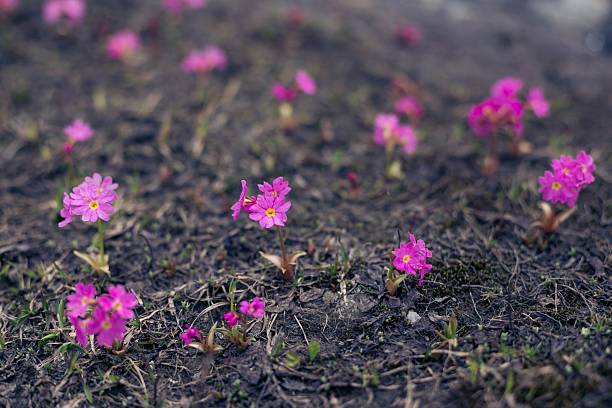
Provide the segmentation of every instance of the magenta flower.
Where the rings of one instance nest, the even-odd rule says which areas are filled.
[[[163,0],[163,4],[166,10],[174,14],[181,14],[185,8],[193,9],[198,9],[203,8],[206,4],[208,0]]]
[[[83,121],[80,119],[75,119],[72,123],[64,128],[64,134],[66,135],[69,144],[72,144],[85,141],[91,138],[94,134],[93,130],[88,123]]]
[[[75,339],[79,345],[83,347],[87,347],[87,335],[92,334],[90,330],[91,322],[89,319],[80,319],[74,315],[68,315],[68,319],[70,323],[73,327],[75,331]]]
[[[187,325],[185,328],[184,332],[180,335],[180,337],[184,345],[186,346],[193,342],[194,339],[196,339],[200,338],[200,333],[198,329],[194,327]]]
[[[284,197],[279,196],[275,196],[269,193],[258,195],[255,204],[250,209],[249,219],[259,222],[260,226],[266,230],[275,226],[283,227],[287,219],[286,212],[291,208],[291,201],[285,201]]]
[[[313,95],[317,92],[317,87],[315,82],[313,78],[308,74],[308,72],[302,69],[297,71],[295,77],[295,81],[296,85],[299,90],[307,95]]]
[[[409,233],[409,242],[405,242],[401,243],[399,248],[395,249],[393,253],[395,257],[393,261],[393,265],[397,270],[406,272],[406,273],[415,277],[418,271],[419,274],[419,285],[423,284],[425,274],[431,270],[432,266],[431,264],[427,264],[427,259],[432,257],[432,253],[427,248],[423,240],[416,240],[413,234]]]
[[[539,178],[540,189],[539,190],[542,194],[544,200],[554,203],[558,202],[565,204],[569,207],[574,207],[579,191],[574,182],[569,178],[560,172],[551,173],[550,171],[545,171],[544,176]]]
[[[576,157],[577,177],[578,183],[581,187],[587,184],[592,183],[595,179],[593,173],[596,169],[593,158],[584,151],[581,151]]]
[[[114,190],[119,186],[113,182],[111,177],[103,177],[97,173],[90,177],[86,177],[84,182],[74,188],[70,194],[68,205],[64,200],[64,208],[60,214],[61,215],[65,214],[74,216],[79,215],[84,222],[94,222],[100,219],[104,221],[109,221],[111,215],[114,211],[112,204],[118,198]]]
[[[254,297],[250,302],[246,301],[242,301],[240,304],[240,311],[243,315],[257,319],[263,319],[265,312],[265,301],[258,297]]]
[[[99,307],[94,310],[91,323],[89,329],[91,333],[97,335],[97,344],[101,346],[112,347],[114,343],[120,343],[123,339],[126,329],[126,321],[120,317],[118,313],[108,314],[103,308]]]
[[[398,28],[396,35],[399,41],[412,46],[417,45],[422,39],[423,35],[421,30],[418,26],[411,24],[407,24]]]
[[[265,182],[262,184],[258,184],[258,187],[261,193],[264,194],[268,193],[275,197],[284,197],[291,191],[291,187],[290,187],[288,182],[282,177],[278,177],[273,180],[272,184]]]
[[[399,124],[399,120],[396,114],[390,114],[380,113],[375,117],[374,132],[374,143],[381,145],[385,145],[392,140],[395,129]]]
[[[517,96],[523,86],[523,81],[519,79],[511,77],[505,77],[495,82],[491,88],[491,96],[496,97],[509,98],[513,98]]]
[[[231,206],[232,214],[233,219],[236,220],[238,219],[240,213],[245,206],[245,201],[247,197],[247,184],[246,180],[241,180],[242,189],[238,201],[237,201]]]
[[[542,118],[548,116],[550,109],[549,104],[541,88],[534,88],[530,90],[527,99],[527,103],[537,117]]]
[[[0,12],[3,12],[8,13],[14,10],[18,7],[19,4],[19,0],[0,0]]]
[[[215,46],[210,46],[203,50],[194,50],[183,60],[182,67],[184,71],[195,73],[206,73],[215,70],[221,71],[225,69],[227,65],[227,57],[223,50]]]
[[[276,99],[281,102],[290,102],[294,100],[297,96],[297,91],[291,87],[285,86],[280,83],[276,83],[273,85],[272,92]]]
[[[60,216],[65,219],[58,223],[58,227],[63,228],[73,222],[74,218],[73,207],[71,203],[71,200],[68,194],[64,192],[63,207],[60,211]]]
[[[84,19],[86,11],[86,5],[84,0],[46,0],[43,6],[43,18],[47,24],[54,24],[63,19],[73,26],[77,25]]]
[[[80,282],[75,285],[75,292],[67,297],[67,316],[82,317],[86,315],[90,307],[96,300],[97,293],[93,284],[84,284]]]
[[[523,131],[522,117],[523,113],[523,105],[519,100],[509,97],[491,97],[477,105],[473,106],[468,115],[468,122],[472,130],[477,137],[483,137],[500,130],[501,128],[506,127],[516,135],[521,135]]]
[[[229,327],[233,327],[237,325],[238,321],[238,317],[235,312],[230,311],[225,314],[224,314],[223,318],[227,323]]]
[[[404,152],[408,154],[412,154],[416,151],[418,140],[414,131],[411,126],[396,126],[394,133],[398,143],[402,148]]]
[[[134,56],[140,47],[140,39],[137,33],[127,30],[123,30],[112,35],[107,39],[106,46],[106,50],[107,54],[111,59],[124,61],[128,60]]]
[[[423,114],[423,109],[419,102],[414,98],[410,96],[406,96],[396,101],[395,106],[395,110],[397,113],[404,114],[411,118],[414,122],[419,121]]]
[[[115,313],[120,317],[127,320],[134,317],[133,309],[137,306],[138,302],[136,297],[131,293],[126,291],[122,285],[112,285],[107,288],[108,295],[104,295],[99,298],[98,303],[103,310],[108,313]]]

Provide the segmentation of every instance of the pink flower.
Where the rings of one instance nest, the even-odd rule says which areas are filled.
[[[97,344],[101,346],[112,347],[114,343],[120,343],[123,339],[126,329],[126,321],[120,317],[118,313],[108,314],[103,308],[99,307],[94,310],[91,323],[89,327],[90,332],[97,335]]]
[[[230,311],[225,314],[224,314],[223,318],[227,323],[229,327],[233,327],[237,325],[238,321],[238,317],[235,312]]]
[[[584,151],[581,151],[576,157],[576,163],[578,184],[582,187],[583,186],[592,183],[595,179],[593,173],[596,169],[593,158]]]
[[[423,114],[423,109],[419,102],[414,98],[410,96],[405,96],[397,101],[395,104],[395,111],[400,114],[403,113],[409,117],[415,122],[419,121]]]
[[[65,19],[70,25],[77,25],[82,21],[85,16],[86,10],[86,5],[84,0],[46,0],[43,6],[43,17],[46,23],[53,24],[58,22],[62,19]]]
[[[74,214],[73,211],[74,209],[72,205],[71,200],[68,194],[64,192],[63,207],[60,211],[60,215],[63,219],[58,225],[58,227],[63,228],[73,222],[74,218]]]
[[[90,330],[91,323],[90,319],[80,319],[74,315],[68,315],[68,319],[70,323],[73,327],[75,331],[75,339],[79,345],[83,347],[87,347],[87,335],[92,334]]]
[[[523,81],[519,79],[511,77],[506,77],[499,80],[494,83],[491,89],[491,96],[495,97],[512,98],[516,97],[518,93],[523,87]]]
[[[254,297],[250,302],[246,301],[242,301],[240,304],[240,313],[247,316],[252,317],[256,319],[263,319],[265,312],[265,301],[258,297]]]
[[[541,88],[534,88],[530,90],[527,99],[527,103],[537,117],[542,118],[548,116],[550,109],[548,101],[547,101]]]
[[[118,60],[128,60],[133,57],[140,47],[140,39],[137,33],[127,30],[123,30],[112,35],[107,39],[106,48],[107,54],[111,59]]]
[[[64,128],[64,133],[68,139],[68,143],[75,144],[73,143],[86,141],[92,137],[94,133],[92,129],[88,123],[83,121],[80,119],[75,119],[72,123]]]
[[[386,145],[392,139],[394,130],[399,124],[399,120],[396,114],[388,114],[380,113],[375,117],[374,132],[374,143],[381,145]]]
[[[265,194],[257,196],[257,200],[250,210],[249,218],[254,221],[258,221],[261,227],[265,229],[271,228],[275,226],[283,227],[287,219],[286,212],[291,208],[291,201],[285,201],[284,197],[279,196],[275,196],[269,193],[265,193]]]
[[[500,130],[501,128],[506,127],[516,135],[522,134],[523,130],[522,118],[523,110],[523,105],[519,100],[508,97],[491,97],[477,105],[473,106],[468,115],[468,123],[474,133],[477,137],[483,137]]]
[[[295,77],[295,82],[298,89],[302,92],[308,95],[314,95],[318,89],[314,80],[306,71],[302,69],[297,71]]]
[[[96,290],[93,284],[84,284],[80,282],[75,285],[75,292],[67,297],[67,316],[81,317],[86,315],[91,305],[95,302],[97,294],[96,295]]]
[[[108,295],[104,295],[99,298],[98,302],[101,308],[106,312],[111,313],[115,313],[120,317],[127,320],[132,319],[134,315],[133,309],[137,306],[138,302],[136,297],[131,293],[127,292],[122,285],[112,285],[107,288]]]
[[[262,184],[258,184],[259,191],[264,194],[268,193],[275,197],[284,197],[291,191],[291,187],[290,187],[288,182],[282,177],[278,177],[273,180],[272,184],[265,182]]]
[[[18,7],[19,3],[19,0],[0,0],[0,12],[10,12],[14,10]]]
[[[163,3],[166,10],[174,14],[178,14],[182,13],[185,8],[195,9],[199,9],[205,6],[207,2],[206,0],[163,0]]]
[[[411,126],[397,126],[394,132],[397,142],[402,148],[404,152],[408,154],[412,154],[416,151],[418,140],[414,131]]]
[[[427,264],[427,259],[432,257],[432,253],[427,248],[423,240],[418,240],[417,242],[413,234],[409,233],[409,242],[405,242],[401,243],[399,248],[395,249],[393,253],[395,257],[393,261],[393,265],[397,270],[406,272],[406,273],[415,277],[418,271],[419,275],[419,285],[423,285],[424,275],[431,270],[432,266],[431,264]]]
[[[247,184],[246,180],[241,180],[242,189],[238,201],[233,204],[231,208],[232,212],[232,216],[234,220],[237,220],[242,209],[245,209],[245,211],[249,212],[250,208],[254,203],[253,199],[247,196]]]
[[[294,26],[298,26],[302,24],[305,18],[305,14],[303,9],[298,6],[293,6],[288,9],[285,15],[285,20],[288,25]]]
[[[397,36],[398,40],[408,45],[414,46],[418,44],[422,39],[423,35],[421,30],[418,26],[411,24],[407,24],[398,28],[396,36]]]
[[[277,100],[281,102],[290,102],[294,100],[297,96],[297,91],[291,87],[285,86],[280,83],[275,83],[272,89],[272,93]]]
[[[185,346],[189,345],[195,339],[201,338],[200,337],[200,332],[197,328],[186,325],[185,328],[184,332],[180,335],[180,337],[182,341]]]
[[[577,162],[573,157],[565,155],[561,155],[559,159],[553,160],[551,165],[553,169],[554,173],[559,174],[559,177],[569,181],[575,184],[576,178]]]
[[[542,194],[544,200],[553,203],[557,203],[557,202],[565,204],[569,207],[574,207],[576,201],[578,197],[579,190],[573,180],[565,175],[561,172],[556,171],[552,173],[549,171],[545,171],[544,175],[539,178],[540,189],[539,190]]]
[[[91,177],[86,177],[84,182],[74,188],[70,194],[69,203],[69,207],[66,209],[66,203],[64,203],[65,214],[79,215],[84,222],[94,222],[100,219],[104,221],[109,221],[111,215],[114,211],[112,204],[118,198],[114,190],[119,186],[113,182],[111,177],[103,177],[96,173]]]
[[[218,70],[220,71],[225,69],[227,65],[227,58],[225,53],[219,48],[215,46],[210,46],[203,50],[193,50],[183,61],[182,66],[184,71],[196,73],[206,73],[214,70]]]

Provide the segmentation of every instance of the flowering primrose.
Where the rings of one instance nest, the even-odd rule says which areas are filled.
[[[14,11],[19,5],[19,0],[0,0],[0,13],[5,12],[3,13],[8,13]]]
[[[108,39],[106,45],[106,50],[107,54],[111,59],[115,60],[128,61],[134,56],[140,47],[140,39],[137,33],[128,30],[124,30],[111,35]]]
[[[418,272],[419,276],[419,285],[423,284],[425,274],[431,270],[432,266],[431,264],[427,264],[427,259],[432,257],[432,253],[427,248],[422,240],[416,240],[413,234],[409,233],[409,241],[400,244],[400,247],[393,251],[394,256],[393,265],[397,270],[405,272],[410,275],[415,276]]]
[[[65,21],[70,25],[75,26],[81,23],[85,16],[86,10],[86,5],[85,0],[46,0],[43,6],[43,18],[46,23],[50,24],[54,24],[61,21]]]
[[[240,313],[252,318],[259,319],[263,319],[265,312],[265,304],[264,300],[258,297],[254,297],[251,301],[242,301],[240,304]]]
[[[227,57],[224,51],[215,46],[210,46],[202,50],[195,50],[190,52],[187,57],[183,60],[182,67],[185,72],[200,74],[210,72],[214,70],[219,71],[223,71],[227,65]]]

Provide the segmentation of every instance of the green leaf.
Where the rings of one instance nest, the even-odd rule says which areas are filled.
[[[317,358],[320,352],[321,347],[319,342],[312,339],[308,345],[308,347],[309,359],[311,363]]]
[[[288,351],[285,355],[284,365],[289,368],[295,368],[299,366],[301,361],[300,357],[297,353],[290,351]]]
[[[58,304],[57,311],[56,315],[58,323],[60,329],[64,327],[66,322],[65,311],[64,299],[60,299],[59,303]]]

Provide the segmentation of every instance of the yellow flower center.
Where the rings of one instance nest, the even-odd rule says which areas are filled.
[[[122,306],[120,301],[118,300],[116,300],[113,304],[113,309],[116,310],[120,310]]]
[[[275,214],[275,209],[273,208],[268,208],[265,212],[266,216],[271,217],[273,217]]]
[[[108,330],[112,327],[111,323],[107,320],[105,320],[101,325],[104,330]]]
[[[90,209],[95,210],[99,208],[99,204],[97,200],[94,200],[89,203],[89,205]]]
[[[581,168],[583,173],[587,171],[587,166],[583,164],[582,166],[581,164]]]
[[[563,172],[564,175],[569,175],[569,169],[567,168],[563,168],[562,172]]]
[[[411,259],[412,258],[408,255],[404,255],[404,257],[402,259],[404,263],[408,263]]]
[[[84,305],[88,304],[89,300],[90,299],[86,296],[82,296],[81,302],[83,306]]]
[[[562,185],[558,182],[553,182],[551,186],[552,189],[556,191],[560,190],[561,186]]]

